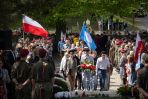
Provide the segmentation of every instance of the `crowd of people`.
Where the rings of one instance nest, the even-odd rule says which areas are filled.
[[[141,70],[145,67],[147,63],[148,47],[148,41],[145,40],[147,39],[143,39],[143,48],[140,53],[139,51],[140,61],[135,59],[135,50],[136,44],[135,40],[128,38],[121,38],[121,39],[113,37],[114,38],[110,38],[110,43],[109,45],[106,39],[106,44],[102,46],[104,48],[97,49],[97,51],[90,50],[85,43],[86,42],[80,41],[76,38],[78,36],[75,36],[68,38],[64,41],[63,37],[59,43],[59,51],[60,53],[64,53],[64,55],[62,58],[60,66],[60,71],[65,77],[69,83],[70,89],[71,90],[86,90],[90,91],[97,90],[99,87],[101,92],[109,89],[110,77],[112,75],[113,67],[116,68],[116,71],[119,72],[121,80],[121,85],[129,86],[127,85],[133,86],[138,84],[139,80],[139,74]],[[95,66],[97,66],[96,67],[95,71],[92,71],[82,70],[81,65],[82,64],[86,63],[86,61]],[[148,84],[144,80],[144,84]],[[98,47],[98,42],[97,45]]]
[[[63,75],[67,82],[69,86],[69,90],[72,91],[77,90],[92,91],[96,90],[105,91],[109,90],[110,77],[112,73],[114,67],[118,73],[119,71],[120,77],[122,82],[121,85],[132,85],[137,84],[140,92],[142,93],[143,97],[148,97],[148,90],[147,86],[148,82],[146,79],[148,71],[147,67],[148,63],[148,41],[145,40],[143,43],[145,47],[143,51],[139,54],[141,57],[141,63],[137,64],[134,60],[135,41],[131,39],[121,39],[113,37],[109,39],[107,35],[101,37],[101,41],[99,37],[96,37],[97,40],[95,40],[97,47],[96,51],[92,50],[88,48],[84,41],[80,41],[78,35],[70,35],[72,36],[62,37],[58,44],[58,50],[61,57],[60,68],[59,73]],[[52,39],[35,39],[31,40],[27,39],[19,39],[16,46],[13,50],[1,50],[0,53],[0,99],[52,99],[52,93],[54,81],[55,67],[53,59],[53,44]],[[95,66],[95,70],[82,69],[81,64],[87,64]],[[138,64],[140,68],[137,68]]]
[[[125,84],[127,84],[132,85],[136,83],[137,77],[137,72],[140,71],[138,70],[144,66],[143,63],[142,65],[144,55],[147,55],[148,51],[148,43],[147,41],[143,42],[144,46],[143,44],[143,50],[139,53],[140,59],[140,64],[139,62],[138,64],[139,60],[135,60],[134,56],[135,52],[135,48],[136,46],[135,42],[129,40],[129,41],[126,40],[122,41],[118,39],[114,40],[113,38],[109,53],[109,56],[111,60],[114,63],[115,67],[116,65],[118,70],[119,68],[122,83]]]
[[[20,39],[16,45],[15,50],[1,50],[0,53],[0,99],[52,99],[53,95],[52,96],[53,85],[54,81],[55,67],[52,57],[52,45],[53,47],[52,39],[36,39],[32,40],[32,41],[27,38],[28,39]]]
[[[62,52],[64,53],[64,57],[63,55],[60,66],[60,72],[66,77],[70,84],[70,90],[78,89],[81,90],[97,90],[97,86],[96,88],[97,83],[97,79],[96,79],[99,74],[97,73],[99,72],[92,71],[82,70],[80,66],[82,63],[86,63],[86,62],[90,64],[95,65],[97,66],[97,70],[101,68],[100,66],[105,65],[102,68],[103,72],[105,72],[105,75],[104,73],[99,76],[101,77],[102,75],[102,80],[101,78],[100,82],[102,85],[100,90],[105,90],[105,86],[106,74],[107,69],[109,69],[110,65],[109,59],[104,51],[100,54],[103,56],[100,56],[106,59],[104,61],[100,59],[101,60],[97,60],[97,52],[95,51],[91,51],[83,41],[78,42],[71,44],[70,41],[73,41],[68,39],[64,41],[66,42],[62,44],[62,41],[58,42],[63,45],[60,45],[60,53]],[[100,63],[100,62],[104,62],[105,63]]]

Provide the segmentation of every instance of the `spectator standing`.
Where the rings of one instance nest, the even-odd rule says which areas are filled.
[[[69,51],[69,57],[67,61],[67,63],[64,68],[64,71],[66,74],[67,79],[70,85],[70,88],[69,88],[72,92],[74,90],[75,86],[76,73],[77,61],[77,60],[74,56],[74,51],[76,50],[72,49]]]
[[[148,54],[145,54],[143,58],[144,67],[140,70],[140,72],[138,76],[137,83],[138,89],[140,93],[140,99],[148,99],[148,78],[147,80],[148,76]]]
[[[120,49],[121,57],[119,63],[120,73],[120,77],[123,85],[127,84],[126,83],[126,70],[125,65],[127,62],[127,58],[126,57],[125,50],[123,48],[121,51]]]
[[[31,85],[30,81],[31,67],[26,61],[27,56],[29,53],[30,52],[26,49],[22,49],[20,52],[21,60],[15,63],[14,63],[11,73],[12,81],[14,82],[15,86],[16,95],[16,99],[31,99]]]
[[[40,60],[35,64],[34,65],[32,69],[31,77],[32,79],[32,98],[35,99],[52,99],[53,85],[54,81],[54,77],[55,67],[52,61],[47,61],[46,57],[45,59],[47,53],[46,50],[42,49],[40,49],[39,52],[39,56]]]

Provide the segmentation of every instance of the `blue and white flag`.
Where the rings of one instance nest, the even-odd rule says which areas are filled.
[[[84,41],[87,45],[89,48],[89,49],[94,50],[96,49],[96,46],[90,34],[87,29],[85,24],[83,24],[80,34],[80,40]]]

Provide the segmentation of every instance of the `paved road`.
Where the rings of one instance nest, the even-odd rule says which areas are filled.
[[[116,91],[118,87],[119,88],[121,84],[120,76],[119,75],[115,70],[114,68],[113,73],[111,76],[110,81],[110,90]]]
[[[140,28],[138,29],[147,30],[148,28],[148,16],[141,18],[135,18],[136,27]]]

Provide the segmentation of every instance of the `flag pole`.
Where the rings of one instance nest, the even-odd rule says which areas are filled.
[[[23,33],[23,49],[25,46],[25,41],[24,30]]]
[[[23,33],[23,43],[25,41],[24,36],[24,30]]]
[[[24,45],[25,41],[24,30],[22,28],[23,38],[23,49],[24,47],[25,43]],[[24,15],[26,14],[22,14],[22,17],[26,16]]]

